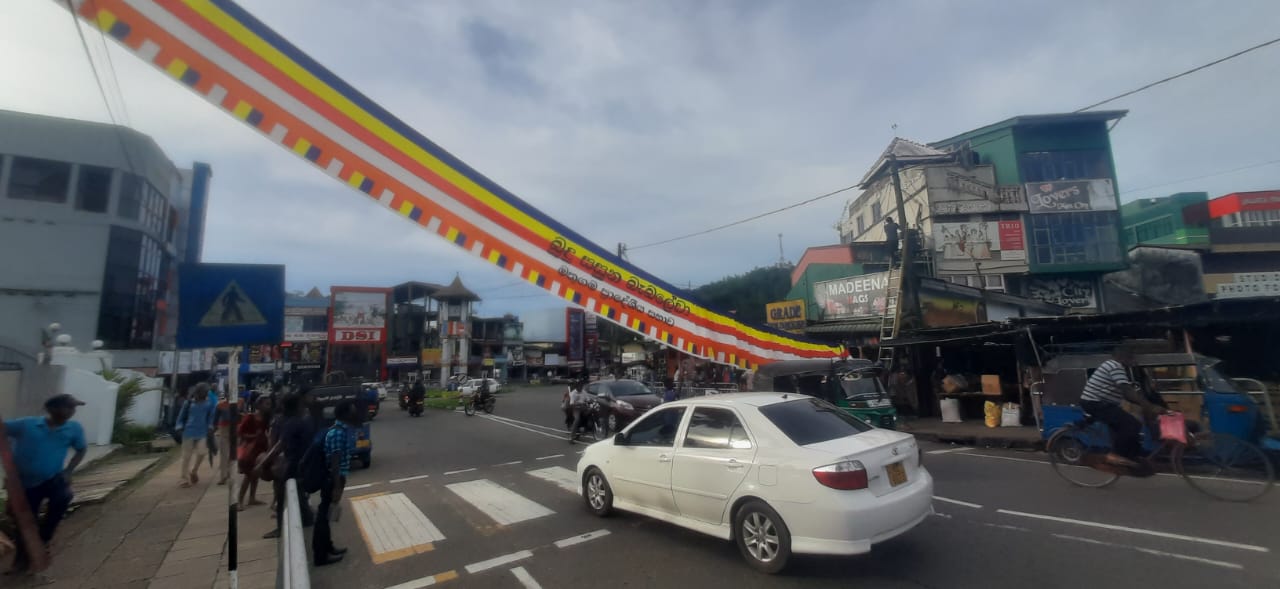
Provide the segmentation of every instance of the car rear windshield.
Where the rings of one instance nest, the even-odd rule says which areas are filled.
[[[801,446],[829,441],[853,435],[873,429],[870,425],[854,417],[841,409],[821,400],[809,398],[782,402],[761,407],[759,411],[796,444]]]

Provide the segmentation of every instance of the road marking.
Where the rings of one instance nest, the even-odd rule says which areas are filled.
[[[465,473],[470,472],[477,470],[475,467],[466,469],[451,471],[444,472],[443,475],[447,476],[452,475]]]
[[[511,570],[511,571],[519,582],[527,589],[542,589],[541,585],[522,567],[517,567]]]
[[[374,563],[379,564],[434,550],[434,543],[446,539],[439,529],[402,493],[390,493],[352,500],[352,510]]]
[[[562,454],[554,454],[556,455],[552,455],[540,457],[536,458],[537,461],[545,460],[564,457],[566,455]]]
[[[1093,522],[1053,516],[999,509],[997,513],[1077,525],[1163,538],[1204,544],[1249,551],[1266,553],[1271,551],[1265,547],[1179,534]]]
[[[606,529],[601,529],[557,541],[553,544],[558,548],[564,548],[582,543],[609,535],[610,531]]]
[[[512,418],[501,416],[491,416],[488,417],[506,422],[518,424],[550,431],[559,434],[564,434],[566,428],[558,428],[546,426],[539,424],[518,420]]]
[[[536,470],[527,471],[527,474],[554,484],[571,493],[578,494],[578,481],[576,472],[564,467],[558,466]]]
[[[363,489],[371,487],[378,483],[369,483],[365,484],[353,485],[344,487],[344,491],[350,491]]]
[[[962,501],[948,498],[934,495],[933,498],[935,500],[966,507],[977,509],[981,509],[983,505]]]
[[[1040,464],[1045,465],[1049,464],[1048,461],[1009,457],[984,454],[966,453],[959,453],[958,456],[967,456],[1010,461],[1019,462]]]
[[[952,516],[948,514],[936,512],[935,511],[932,515],[946,519],[952,519]]]
[[[424,474],[420,475],[402,478],[393,479],[388,482],[389,484],[393,484],[428,478],[429,475]]]
[[[487,515],[500,525],[508,525],[553,514],[553,511],[541,505],[486,479],[446,485],[449,490]]]
[[[982,525],[990,527],[1009,530],[1023,532],[1029,532],[1032,531],[1028,528],[1023,527],[1004,524],[997,524],[993,523],[983,522]]]
[[[458,578],[458,574],[454,569],[446,572],[417,579],[403,583],[388,587],[385,589],[420,589]]]
[[[1236,570],[1243,570],[1243,565],[1224,561],[1220,561],[1194,556],[1114,543],[1094,539],[1062,534],[1052,534],[1053,537],[1092,544],[1120,548],[1130,548],[1147,554],[1184,560]]]
[[[519,429],[540,435],[556,439],[564,442],[567,438],[565,434],[558,435],[554,435],[546,432],[533,429],[520,425],[501,420],[493,416],[481,416],[481,417],[500,424]]]
[[[925,454],[933,455],[937,455],[968,450],[973,450],[969,447],[962,446],[960,447],[948,448],[936,450],[929,451]]]
[[[524,461],[520,460],[516,460],[516,461],[507,462],[494,465],[496,467],[508,466],[520,464]]]
[[[473,574],[514,562],[526,559],[532,557],[532,552],[527,549],[517,552],[497,557],[491,559],[468,565],[464,568],[467,572]]]

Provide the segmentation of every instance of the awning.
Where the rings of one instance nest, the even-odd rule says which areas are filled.
[[[805,334],[875,334],[879,333],[882,320],[878,317],[868,317],[859,319],[825,322],[808,326],[805,330]]]

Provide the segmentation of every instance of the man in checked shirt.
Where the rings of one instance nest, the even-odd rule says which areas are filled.
[[[343,401],[335,407],[335,422],[324,434],[324,449],[329,481],[321,489],[321,500],[317,510],[312,545],[314,566],[323,566],[339,562],[348,549],[334,547],[331,536],[331,522],[337,520],[342,495],[350,467],[351,456],[354,452],[357,435],[355,429],[361,425],[361,418],[353,401]]]

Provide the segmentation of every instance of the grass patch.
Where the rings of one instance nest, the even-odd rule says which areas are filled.
[[[456,391],[449,391],[441,389],[431,389],[426,392],[425,398],[430,399],[455,398],[460,394]]]
[[[458,398],[455,396],[451,398],[430,398],[425,400],[424,406],[428,408],[436,409],[455,410],[460,404]]]

